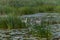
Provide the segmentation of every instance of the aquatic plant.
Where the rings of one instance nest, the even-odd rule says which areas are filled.
[[[26,27],[25,23],[23,23],[21,19],[16,16],[8,15],[10,16],[4,17],[0,17],[0,28],[5,28],[9,29],[20,28],[25,28]]]

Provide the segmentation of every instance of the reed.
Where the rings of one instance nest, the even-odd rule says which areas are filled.
[[[7,15],[9,16],[5,17],[0,17],[0,28],[5,28],[10,29],[21,28],[25,28],[26,27],[25,23],[23,23],[21,19],[16,16]]]

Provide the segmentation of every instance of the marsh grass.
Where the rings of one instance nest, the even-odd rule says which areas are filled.
[[[23,23],[21,19],[16,16],[12,16],[10,15],[6,17],[0,17],[0,28],[12,29],[16,29],[15,28],[17,29],[18,28],[25,28],[26,27],[25,23]]]
[[[38,13],[57,13],[55,12],[60,13],[59,9],[60,11],[60,6],[48,5],[40,5],[42,6],[38,5],[40,6],[36,6],[32,7],[31,6],[27,7],[29,6],[17,7],[13,7],[9,6],[5,7],[0,7],[0,15],[1,15],[8,14],[6,15],[10,14],[21,15],[25,15]]]
[[[0,15],[9,14],[22,15],[23,15],[27,14],[25,15],[29,14],[42,13],[54,13],[52,12],[56,13],[60,13],[60,7],[59,2],[60,4],[59,0],[55,0],[51,2],[48,0],[44,1],[46,0],[41,1],[43,0],[1,0],[0,5]],[[58,2],[57,3],[57,1],[58,1]]]

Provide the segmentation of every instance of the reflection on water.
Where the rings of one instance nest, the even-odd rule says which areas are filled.
[[[15,29],[11,29],[13,30],[0,30],[0,40],[37,40],[37,37],[34,37],[28,34],[28,29],[21,30]]]

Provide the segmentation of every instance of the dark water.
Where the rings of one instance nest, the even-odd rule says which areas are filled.
[[[36,38],[38,37],[33,37],[33,36],[28,34],[29,30],[28,32],[28,29],[19,29],[21,30],[15,29],[11,29],[13,30],[0,30],[0,40],[38,40]]]

